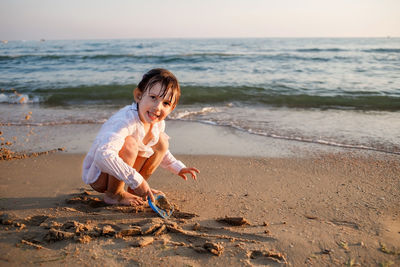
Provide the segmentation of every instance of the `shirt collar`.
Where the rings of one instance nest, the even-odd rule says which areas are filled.
[[[138,111],[138,103],[134,102],[133,102],[131,106],[131,109],[137,111]]]

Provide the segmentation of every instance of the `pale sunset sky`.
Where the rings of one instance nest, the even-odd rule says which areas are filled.
[[[400,37],[400,0],[210,0],[48,0],[0,0],[0,40],[79,39],[149,38],[214,38],[243,37]]]

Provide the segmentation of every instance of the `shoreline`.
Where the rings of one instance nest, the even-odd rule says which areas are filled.
[[[368,151],[375,151],[400,155],[396,130],[394,126],[399,119],[394,113],[368,111],[364,112],[337,110],[325,110],[321,111],[288,109],[284,108],[240,108],[221,106],[214,109],[209,107],[189,108],[177,109],[171,119],[167,119],[167,134],[176,139],[187,139],[184,133],[178,132],[176,128],[182,129],[191,136],[196,136],[204,139],[204,144],[213,144],[226,143],[226,137],[242,148],[230,152],[223,144],[216,149],[211,145],[208,150],[216,150],[216,153],[242,155],[243,151],[248,155],[263,155],[274,154],[267,152],[261,152],[256,148],[249,152],[242,143],[252,146],[270,146],[281,154],[281,147],[287,148],[294,144],[294,146],[308,148],[310,143],[313,148],[332,151],[329,147],[339,149],[350,149]],[[54,108],[31,105],[0,105],[0,112],[4,112],[5,116],[0,124],[0,131],[4,132],[7,140],[15,143],[13,139],[18,138],[14,150],[30,150],[34,152],[59,148],[60,144],[70,152],[75,153],[86,152],[89,148],[100,127],[118,108],[107,106],[103,108],[92,106],[86,108],[79,106],[70,109],[63,107]],[[198,152],[203,149],[204,145],[196,145],[190,153],[203,154]],[[219,131],[225,132],[228,136],[220,137]],[[257,113],[258,118],[253,121],[252,116]],[[184,145],[189,148],[193,145],[189,143]],[[205,140],[204,135],[212,137]],[[244,123],[246,117],[250,122]],[[199,130],[204,134],[197,134]],[[81,141],[75,139],[76,135]],[[40,146],[45,143],[45,147]]]
[[[212,125],[207,123],[193,121],[171,120],[166,120],[166,132],[170,137],[170,149],[173,154],[190,155],[220,155],[254,157],[295,157],[318,153],[329,153],[350,152],[364,154],[379,154],[398,155],[395,153],[377,150],[338,146],[307,141],[286,139],[254,134],[227,126]],[[2,126],[2,136],[6,141],[10,141],[14,144],[7,147],[14,152],[32,153],[42,153],[47,151],[60,150],[70,154],[84,154],[88,152],[102,124],[67,124],[65,125],[36,126],[14,125],[9,126],[5,125]]]

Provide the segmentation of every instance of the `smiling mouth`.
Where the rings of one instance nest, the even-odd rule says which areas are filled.
[[[148,112],[148,116],[151,120],[155,120],[159,118],[159,115],[153,114],[155,113]]]

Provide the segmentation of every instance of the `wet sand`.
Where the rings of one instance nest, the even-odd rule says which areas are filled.
[[[398,156],[374,152],[339,149],[253,136],[223,128],[197,124],[178,123],[173,131],[167,131],[171,137],[171,149],[180,160],[201,170],[198,181],[185,181],[161,169],[156,171],[150,181],[151,186],[164,192],[175,207],[174,216],[168,220],[162,220],[147,206],[138,208],[105,205],[100,194],[92,191],[80,180],[81,166],[84,155],[79,149],[78,142],[88,142],[83,138],[78,140],[67,134],[63,139],[74,138],[75,142],[55,140],[49,148],[66,147],[66,151],[18,160],[0,161],[0,248],[3,253],[0,257],[0,266],[38,265],[78,265],[143,266],[156,265],[179,266],[256,266],[260,265],[325,266],[329,265],[372,266],[400,264],[400,187],[399,182],[400,160]],[[240,218],[238,225],[227,224],[226,217]],[[80,136],[95,137],[86,132]]]

